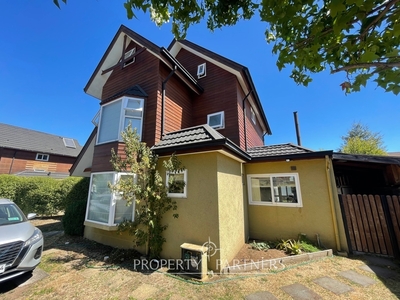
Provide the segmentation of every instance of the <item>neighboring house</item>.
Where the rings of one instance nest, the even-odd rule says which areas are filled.
[[[173,177],[186,182],[184,189],[170,192],[169,196],[177,200],[179,218],[174,220],[170,214],[163,219],[169,227],[165,234],[166,242],[162,254],[165,258],[181,258],[180,245],[186,243],[201,245],[211,240],[219,250],[209,259],[209,268],[218,271],[233,259],[244,243],[250,239],[275,240],[285,238],[296,238],[302,232],[313,240],[317,238],[327,247],[347,252],[348,246],[337,193],[331,151],[314,151],[291,144],[264,146],[264,136],[272,133],[249,72],[247,68],[188,41],[174,40],[167,49],[155,45],[126,27],[121,26],[92,75],[84,90],[100,101],[100,112],[96,126],[71,170],[71,176],[91,176],[91,182],[85,224],[85,237],[106,244],[118,247],[133,247],[132,237],[115,233],[117,226],[123,219],[134,219],[133,206],[127,208],[124,201],[109,191],[108,182],[115,183],[122,174],[114,172],[110,163],[112,149],[123,155],[123,145],[120,134],[129,122],[133,124],[142,140],[160,156],[161,162],[171,154],[176,153],[186,169]],[[166,180],[170,176],[160,163],[159,170]]]
[[[0,123],[0,174],[9,174],[21,176],[47,176],[57,178],[63,178],[69,176],[69,171],[76,159],[82,148],[76,139],[58,136],[19,127]]]

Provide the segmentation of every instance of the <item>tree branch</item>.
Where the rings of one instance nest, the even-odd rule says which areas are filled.
[[[386,62],[373,62],[371,63],[360,63],[344,66],[337,69],[331,71],[331,74],[333,74],[337,73],[341,71],[346,71],[354,69],[365,68],[387,68],[400,67],[400,62],[384,63]]]
[[[361,41],[365,35],[366,35],[370,28],[376,24],[392,7],[393,6],[400,1],[400,0],[393,0],[387,3],[386,2],[386,6],[376,17],[365,29],[360,35],[359,38]]]

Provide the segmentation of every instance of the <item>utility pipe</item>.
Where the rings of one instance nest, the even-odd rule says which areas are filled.
[[[245,151],[247,151],[247,133],[246,116],[246,107],[245,102],[248,97],[252,92],[254,90],[250,90],[247,94],[242,101],[243,107],[243,113],[244,129],[245,145]]]

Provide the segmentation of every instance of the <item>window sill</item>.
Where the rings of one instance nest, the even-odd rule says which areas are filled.
[[[95,222],[89,221],[85,221],[84,224],[86,226],[103,230],[108,231],[117,231],[118,227],[117,225],[110,226],[105,224],[100,224]]]
[[[265,206],[285,207],[299,208],[303,207],[302,203],[280,203],[262,202],[249,202],[250,205]]]

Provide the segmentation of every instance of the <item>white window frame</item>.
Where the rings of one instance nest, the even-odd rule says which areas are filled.
[[[38,161],[49,161],[49,154],[39,153],[37,153],[36,156],[35,160],[36,159]]]
[[[125,119],[127,118],[140,119],[140,127],[138,133],[140,141],[142,138],[142,133],[144,113],[144,98],[128,97],[122,97],[106,104],[101,107],[100,112],[99,123],[99,127],[97,136],[96,141],[96,145],[102,144],[115,141],[122,141],[121,133],[125,130],[124,123],[125,125]],[[99,141],[100,137],[100,133],[102,129],[102,120],[103,108],[109,105],[118,102],[116,101],[121,101],[121,106],[119,116],[118,134],[115,134],[115,138],[107,139],[108,140]],[[140,101],[140,109],[132,109],[127,107],[128,101],[133,100]],[[126,113],[128,111],[133,111],[135,110],[141,112],[141,118],[137,117],[127,116]]]
[[[176,175],[183,174],[184,176],[184,182],[185,184],[183,193],[167,193],[167,196],[173,198],[187,198],[187,182],[188,184],[187,177],[187,171],[186,169],[181,171],[175,172],[168,172],[167,170],[166,177],[166,186],[169,191],[169,181],[170,175]]]
[[[255,123],[256,125],[256,116],[254,111],[252,107],[250,107],[250,112],[251,119],[254,125]]]
[[[124,62],[123,67],[125,67],[135,62],[135,58],[137,57],[133,57],[131,61],[129,58],[136,53],[136,47],[135,47],[133,48],[132,49],[127,51],[126,53],[125,51],[124,58]]]
[[[206,63],[205,63],[198,65],[197,70],[197,75],[198,79],[202,78],[206,76]]]
[[[248,200],[250,205],[274,206],[291,207],[303,207],[301,193],[299,176],[298,173],[274,173],[270,174],[248,174],[247,176],[248,196]],[[272,187],[273,182],[272,178],[275,177],[288,177],[286,176],[294,177],[295,181],[296,193],[297,199],[297,203],[281,202],[275,200],[279,197],[275,196],[275,190],[273,186]],[[254,178],[269,178],[271,185],[272,202],[262,201],[253,201],[251,179]]]
[[[100,118],[100,113],[101,109],[99,109],[93,118],[92,121],[91,121],[94,126],[98,126]]]
[[[207,115],[207,124],[211,127],[215,129],[224,129],[225,127],[225,122],[224,111],[221,111],[216,113],[210,114]],[[215,125],[214,126],[210,125],[210,121],[211,117],[218,116],[216,115],[220,115],[221,116],[219,124]]]
[[[108,221],[107,223],[89,219],[89,212],[91,197],[91,192],[97,192],[97,187],[93,183],[93,179],[94,175],[103,174],[113,174],[113,180],[112,184],[117,183],[122,175],[131,175],[133,178],[133,180],[136,180],[136,176],[132,173],[116,172],[97,172],[91,174],[90,181],[89,189],[88,198],[85,217],[85,221],[98,224],[109,226],[111,227],[118,226],[118,224],[114,222],[116,204],[120,196],[115,193],[111,193],[110,205],[109,210]],[[135,218],[135,200],[132,203],[132,222]]]

